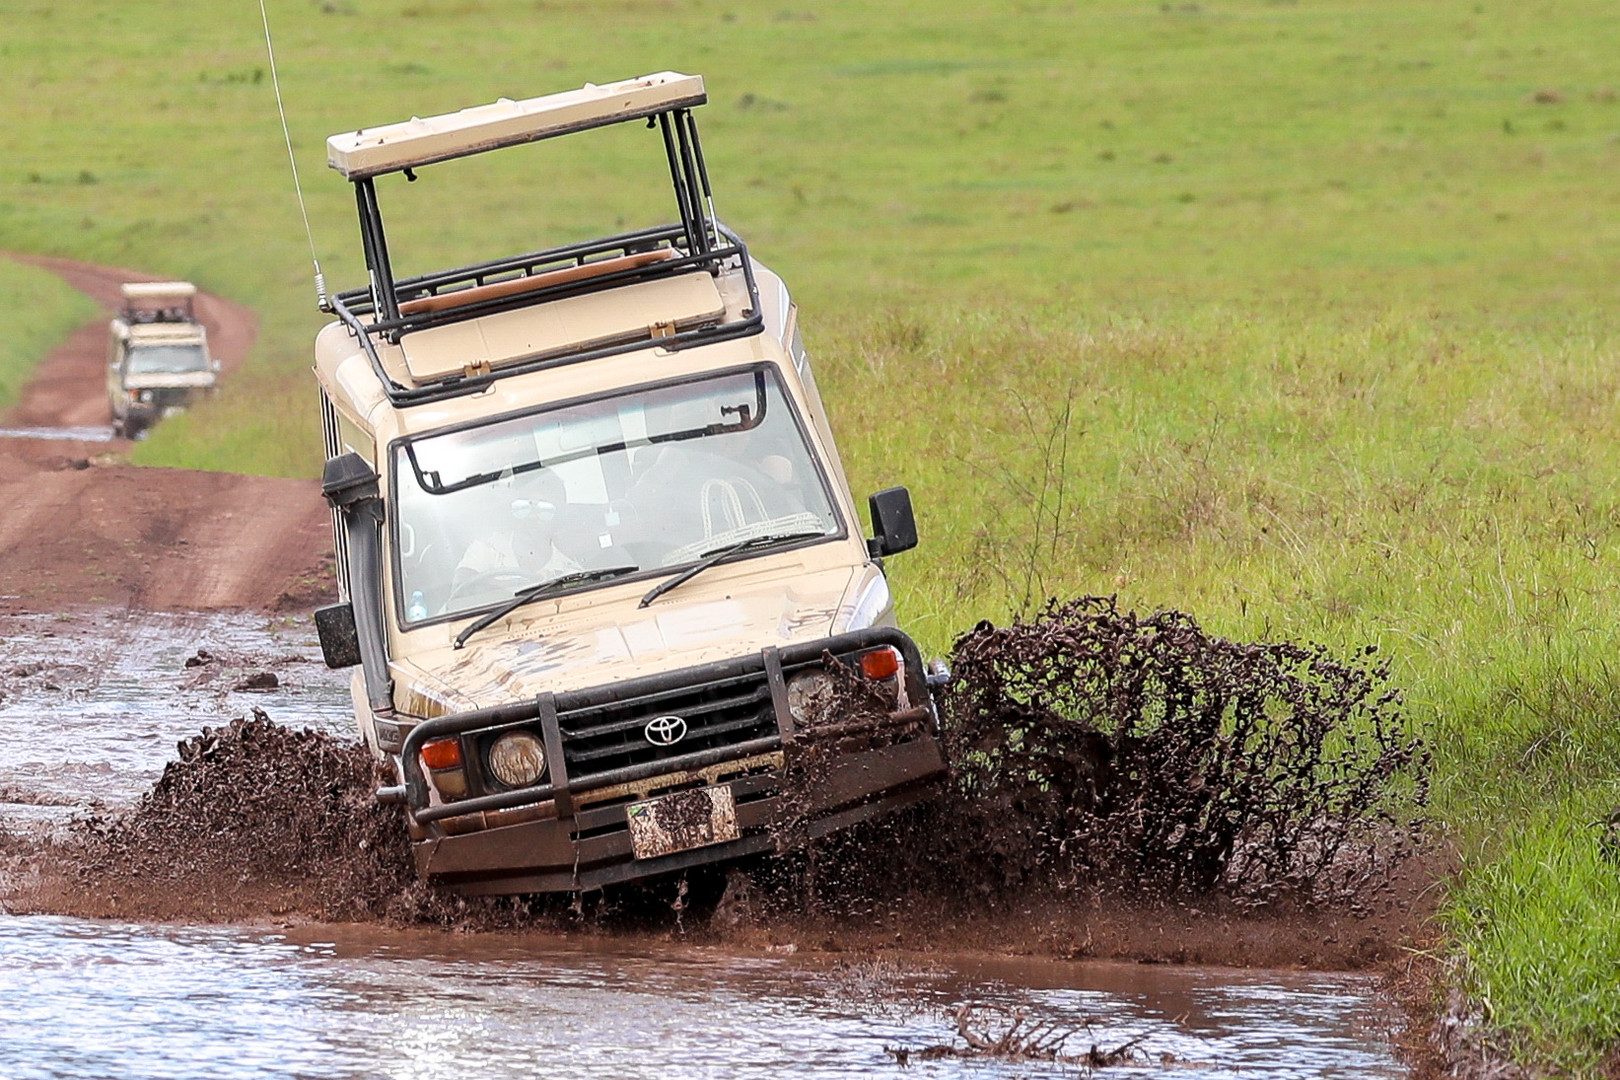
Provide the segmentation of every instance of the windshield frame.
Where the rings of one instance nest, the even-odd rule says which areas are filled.
[[[121,364],[124,375],[139,377],[183,376],[206,374],[212,371],[212,363],[206,344],[200,341],[147,340],[129,342],[125,349]],[[176,370],[167,366],[156,370],[144,369],[137,366],[139,354],[173,353],[195,354],[200,360],[200,365]]]
[[[406,623],[404,616],[405,583],[401,557],[398,481],[402,472],[417,469],[410,444],[419,440],[471,430],[564,409],[686,385],[752,373],[764,379],[766,393],[773,380],[805,449],[836,527],[832,532],[740,554],[727,565],[825,543],[850,539],[850,524],[830,475],[825,448],[821,446],[798,401],[783,365],[770,359],[623,386],[488,415],[392,439],[387,444],[384,457],[388,470],[389,509],[385,531],[393,598],[391,603],[394,625],[402,633],[442,624],[473,619],[502,605],[506,599]],[[680,563],[645,567],[634,573],[565,588],[545,595],[548,600],[606,588],[645,582],[678,574],[703,560],[701,555]],[[764,419],[763,411],[753,424],[737,430],[749,430]],[[460,490],[461,485],[447,485],[445,491]],[[550,463],[536,463],[526,468],[538,468]]]
[[[436,470],[424,472],[416,456],[414,445],[424,438],[453,433],[457,429],[446,428],[434,433],[414,436],[404,441],[404,449],[419,486],[424,493],[436,496],[450,494],[497,481],[504,477],[519,475],[600,454],[606,451],[626,449],[630,444],[625,442],[583,448],[546,460],[538,460],[520,465],[508,465],[497,471],[473,475],[445,485]],[[752,430],[765,420],[767,411],[766,375],[762,368],[754,371],[758,408],[752,416],[744,408],[740,408],[740,421],[736,426],[716,424],[650,437],[646,441],[646,445],[657,445],[728,433]],[[491,424],[502,422],[497,417],[487,421]],[[567,404],[559,404],[551,408],[564,408]],[[519,417],[530,414],[521,412],[513,415]],[[580,399],[584,404],[595,399]]]

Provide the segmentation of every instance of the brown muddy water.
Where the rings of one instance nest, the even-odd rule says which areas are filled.
[[[74,614],[8,614],[0,618],[0,824],[29,820],[65,820],[77,811],[133,803],[158,777],[179,741],[260,707],[284,724],[352,734],[346,673],[326,669],[308,621],[236,614],[180,614],[112,611]]]
[[[947,1014],[966,1001],[1015,1008],[1074,1029],[1072,1052],[1137,1042],[1140,1055],[1121,1074],[1158,1077],[1393,1077],[1401,1074],[1382,1036],[1389,1015],[1372,1000],[1368,981],[1316,975],[1187,969],[902,958],[864,968],[735,955],[658,943],[579,944],[493,935],[465,937],[347,928],[305,928],[296,933],[228,927],[156,927],[21,916],[0,921],[0,990],[10,1003],[11,1030],[0,1067],[6,1077],[462,1077],[603,1076],[841,1077],[873,1074],[992,1077],[1076,1075],[1075,1064],[915,1058],[902,1070],[889,1049],[947,1044],[956,1030]]]
[[[1087,1051],[1131,1050],[1099,1075],[1292,1078],[1402,1076],[1389,1036],[1399,1018],[1367,976],[894,953],[856,959],[819,953],[771,954],[683,944],[666,936],[452,933],[361,925],[166,925],[0,914],[0,987],[12,1033],[0,1045],[0,1078],[149,1077],[865,1076],[1085,1076]],[[346,679],[322,667],[308,623],[238,615],[166,615],[114,612],[89,616],[7,615],[0,619],[0,824],[14,830],[52,829],[83,811],[114,811],[135,801],[160,774],[180,740],[260,708],[283,724],[348,732]],[[975,1006],[973,1029],[993,1035],[1019,1014],[1064,1036],[1055,1062],[930,1055],[930,1048],[966,1049],[957,1020],[963,1005]]]
[[[0,439],[40,440],[82,442],[111,442],[115,437],[115,431],[108,425],[88,425],[71,427],[0,427]]]

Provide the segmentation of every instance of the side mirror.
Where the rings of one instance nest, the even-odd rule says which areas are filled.
[[[891,555],[917,547],[918,537],[909,491],[904,487],[895,487],[872,494],[869,499],[870,515],[875,536],[867,542],[869,554],[874,558]]]
[[[353,607],[351,603],[344,603],[317,609],[314,613],[315,624],[324,660],[329,668],[338,669],[359,665],[362,661]]]

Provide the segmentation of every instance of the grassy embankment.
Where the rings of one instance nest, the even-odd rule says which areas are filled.
[[[323,168],[322,138],[335,130],[671,66],[705,73],[714,99],[702,119],[721,212],[796,289],[857,491],[905,481],[917,498],[925,545],[895,565],[903,613],[935,649],[979,616],[1003,618],[1051,593],[1117,592],[1130,604],[1188,609],[1221,634],[1381,644],[1437,749],[1436,807],[1464,860],[1448,924],[1496,1021],[1522,1039],[1526,1054],[1579,1070],[1620,1037],[1618,881],[1587,825],[1617,801],[1620,494],[1614,294],[1620,87],[1602,40],[1608,5],[1331,2],[799,5],[549,3],[530,7],[403,0],[271,5],[296,146],[328,281],[345,288],[360,281],[348,188]],[[264,334],[251,365],[215,404],[160,429],[135,455],[147,462],[311,475],[318,464],[306,345],[318,321],[252,5],[172,4],[161,26],[107,0],[60,12],[47,6],[13,14],[0,47],[10,149],[0,173],[0,245],[111,262],[190,278],[260,309]],[[559,162],[517,153],[468,173],[426,171],[411,200],[456,208],[394,235],[407,269],[599,231],[660,195],[619,146],[587,161],[580,141]],[[531,189],[490,203],[471,189],[523,176]]]
[[[3,331],[0,335],[0,412],[15,404],[18,393],[42,355],[93,314],[95,307],[87,298],[69,287],[53,274],[9,260],[0,260],[0,310],[3,314]]]

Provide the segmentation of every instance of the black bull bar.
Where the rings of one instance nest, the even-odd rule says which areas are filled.
[[[914,726],[931,736],[934,728],[930,689],[918,648],[907,635],[896,629],[879,627],[781,647],[769,647],[758,653],[576,691],[545,693],[521,701],[441,716],[417,724],[404,739],[400,754],[404,785],[378,789],[378,801],[406,804],[419,826],[443,819],[553,801],[559,818],[573,814],[573,796],[592,790],[640,781],[666,774],[695,771],[735,759],[776,751],[792,744],[801,733],[788,707],[786,681],[797,670],[818,666],[826,653],[848,662],[851,655],[888,645],[901,652],[909,708],[870,720],[818,725],[809,734],[818,740],[860,734],[863,730]],[[640,763],[572,780],[565,757],[559,714],[616,703],[629,704],[640,698],[703,682],[762,673],[767,681],[777,729],[766,737]],[[431,806],[420,751],[429,741],[539,721],[547,763],[545,783]]]

